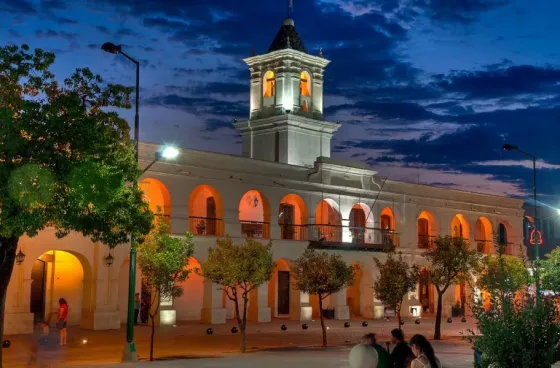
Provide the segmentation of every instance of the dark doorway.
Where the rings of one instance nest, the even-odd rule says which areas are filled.
[[[364,235],[366,220],[366,216],[364,210],[361,208],[353,208],[350,213],[350,228],[352,235],[352,241],[355,243],[364,243]]]
[[[429,223],[428,219],[420,218],[417,222],[418,247],[420,248],[424,248],[424,249],[429,247],[430,240],[429,231]]]
[[[278,315],[289,315],[290,311],[290,275],[289,271],[278,271]]]
[[[216,235],[216,205],[214,197],[208,197],[206,201],[207,215],[207,221],[208,223],[206,235]]]
[[[46,275],[47,263],[37,258],[32,268],[31,277],[32,281],[31,285],[30,306],[30,312],[34,314],[34,323],[43,322],[45,318],[45,299],[46,279]]]
[[[281,220],[282,226],[282,239],[293,239],[294,237],[293,221],[294,213],[294,209],[292,205],[286,204],[281,204],[281,210],[282,216]]]

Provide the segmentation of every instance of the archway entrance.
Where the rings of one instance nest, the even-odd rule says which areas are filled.
[[[307,223],[308,215],[305,203],[301,197],[295,194],[288,194],[281,200],[278,217],[278,223],[281,228],[281,233],[282,239],[295,240],[307,240]]]
[[[82,314],[90,311],[92,286],[91,269],[85,257],[79,254],[58,250],[52,250],[42,254],[35,262],[31,270],[30,312],[34,314],[35,322],[45,321],[52,326],[56,321],[59,305],[59,299],[64,298],[67,302],[69,307],[68,316],[68,326],[80,326],[87,315]]]
[[[216,189],[208,185],[198,185],[191,193],[189,200],[189,211],[190,231],[194,234],[198,235],[223,236],[223,203],[220,195]]]
[[[462,214],[458,214],[452,219],[451,226],[451,233],[452,237],[459,237],[467,241],[469,240],[470,230],[468,223],[464,216]]]
[[[317,206],[315,212],[315,229],[316,233],[315,235],[317,239],[329,242],[338,242],[342,241],[342,219],[340,213],[338,204],[333,199],[323,199]]]
[[[239,202],[239,221],[241,224],[241,231],[244,236],[248,238],[269,238],[270,210],[269,202],[266,197],[256,190],[247,191]]]
[[[437,234],[437,224],[435,218],[431,213],[427,211],[422,211],[418,217],[417,222],[417,230],[418,244],[418,248],[425,249],[429,248],[433,242]]]
[[[183,288],[183,293],[180,297],[173,300],[173,307],[176,311],[177,321],[201,320],[201,312],[203,308],[204,286],[204,278],[195,271],[201,267],[199,262],[193,257],[190,257],[187,269],[190,269],[189,277],[179,285]]]
[[[489,220],[485,217],[480,217],[477,221],[475,227],[475,242],[477,243],[477,247],[478,251],[484,254],[493,254],[493,233],[492,226]]]
[[[361,266],[357,263],[357,269],[355,277],[355,283],[351,286],[347,287],[346,292],[347,305],[349,306],[350,316],[351,318],[358,317],[363,315],[362,300],[361,296],[362,286],[362,280],[363,270]]]
[[[290,267],[288,261],[284,259],[278,259],[276,262],[276,267],[268,284],[268,304],[271,309],[271,313],[272,317],[288,318],[293,319],[299,318],[300,291],[295,288],[293,276],[290,271]]]

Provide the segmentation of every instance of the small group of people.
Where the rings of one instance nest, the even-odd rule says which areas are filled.
[[[408,344],[405,340],[402,329],[393,329],[391,332],[391,342],[396,345],[390,353],[389,350],[389,342],[385,348],[378,344],[375,333],[366,334],[362,339],[362,343],[373,347],[377,353],[378,359],[377,368],[441,368],[441,363],[436,357],[433,349],[430,343],[425,336],[418,334],[413,336]]]
[[[136,293],[134,303],[134,323],[136,326],[139,322],[140,317],[140,324],[147,324],[149,315],[149,304],[145,297],[140,298],[140,293]]]

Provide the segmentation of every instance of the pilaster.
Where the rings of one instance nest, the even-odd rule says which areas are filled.
[[[220,285],[215,284],[208,280],[204,280],[203,308],[201,312],[201,318],[204,323],[211,324],[226,324],[226,309],[222,307],[222,302],[223,292]]]

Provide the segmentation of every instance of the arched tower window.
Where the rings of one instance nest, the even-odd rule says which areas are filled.
[[[275,75],[273,71],[267,71],[263,79],[263,95],[265,98],[268,97],[274,97],[275,95],[276,90]]]
[[[300,94],[301,96],[310,97],[312,88],[311,87],[311,78],[308,72],[303,71],[300,76]]]

